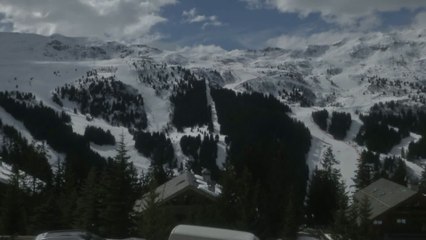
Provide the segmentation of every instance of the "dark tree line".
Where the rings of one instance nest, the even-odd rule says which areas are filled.
[[[185,82],[180,84],[175,93],[170,99],[174,107],[173,112],[172,122],[178,130],[182,130],[183,128],[188,127],[208,125],[211,130],[212,128],[211,110],[207,100],[206,89],[206,85],[205,81],[193,81],[189,82]]]
[[[346,136],[347,132],[350,128],[352,121],[350,113],[338,112],[334,112],[332,113],[331,122],[328,131],[336,139],[343,140]]]
[[[354,181],[357,189],[361,189],[367,186],[380,178],[385,178],[402,185],[407,185],[407,175],[405,162],[399,157],[386,157],[383,161],[383,165],[380,156],[381,155],[370,151],[363,151],[358,161],[356,173]]]
[[[360,117],[364,124],[360,129],[356,137],[356,142],[362,146],[366,146],[369,150],[382,153],[387,153],[396,145],[401,141],[402,137],[402,133],[389,126],[385,123],[378,120],[373,117],[366,117],[362,116]]]
[[[368,198],[358,199],[354,198],[351,204],[339,169],[335,168],[339,161],[335,158],[331,148],[328,148],[322,157],[320,166],[315,169],[310,180],[306,204],[306,209],[307,225],[316,228],[324,229],[332,234],[334,239],[372,240],[381,238],[376,234],[371,227],[371,222],[369,218],[372,214],[372,210]],[[365,187],[378,178],[381,173],[385,177],[389,174],[391,180],[399,183],[405,176],[401,169],[405,169],[405,165],[402,165],[400,159],[390,158],[385,160],[385,166],[380,165],[379,155],[371,152],[362,152],[356,177],[354,180],[358,190]]]
[[[209,170],[211,174],[213,179],[218,180],[219,173],[219,169],[216,162],[217,156],[217,139],[211,135],[204,135],[202,139],[200,135],[196,136],[198,137],[183,136],[180,141],[180,145],[183,153],[191,159],[189,163],[189,168],[195,172],[195,173],[200,174],[204,168]]]
[[[307,197],[307,203],[306,212],[308,225],[318,227],[326,227],[332,225],[335,220],[338,211],[343,210],[347,207],[348,201],[345,191],[345,186],[341,179],[342,177],[340,171],[335,167],[339,162],[334,156],[331,148],[328,148],[321,160],[321,164],[320,168],[317,167],[313,172],[310,182]]]
[[[135,134],[135,148],[141,153],[145,156],[151,159],[151,166],[154,176],[154,177],[158,184],[162,184],[168,179],[168,175],[165,170],[164,165],[166,165],[169,169],[177,167],[176,164],[176,160],[173,146],[171,141],[164,133],[156,132],[152,133],[148,132],[142,132],[142,131]]]
[[[47,181],[51,180],[52,175],[52,171],[46,156],[46,150],[44,145],[36,145],[32,143],[31,144],[14,128],[10,126],[6,125],[1,125],[1,130],[4,136],[3,139],[3,143],[1,155],[3,161],[9,164],[18,169],[22,170],[28,174],[43,181]]]
[[[81,112],[90,114],[96,117],[101,117],[112,124],[117,125],[123,125],[129,128],[134,128],[140,130],[147,128],[147,120],[144,105],[143,97],[136,90],[120,81],[116,80],[115,76],[108,77],[98,76],[96,70],[87,72],[85,76],[77,81],[77,85],[68,84],[55,90],[55,92],[52,97],[53,101],[62,106],[62,100],[67,99],[78,104]]]
[[[409,144],[407,157],[410,159],[426,158],[426,137],[424,134],[420,140],[416,142],[412,142]]]
[[[362,127],[360,132],[357,137],[357,141],[362,144],[366,144],[370,150],[386,153],[395,145],[399,143],[402,138],[408,137],[410,132],[418,134],[422,136],[422,139],[417,142],[410,143],[407,155],[406,156],[409,160],[413,159],[426,157],[426,152],[423,150],[426,149],[426,141],[422,140],[426,137],[426,111],[424,107],[415,107],[407,106],[402,103],[391,101],[392,102],[375,104],[371,109],[369,115],[362,115],[361,118],[364,123],[364,127]]]
[[[215,102],[222,133],[228,136],[227,141],[229,147],[228,154],[229,165],[237,178],[246,177],[245,186],[233,186],[237,183],[224,182],[224,191],[231,191],[228,196],[232,196],[233,191],[226,188],[238,189],[245,187],[249,188],[259,186],[258,191],[248,189],[240,193],[242,202],[236,205],[229,198],[223,209],[230,210],[223,213],[225,225],[229,227],[233,226],[254,231],[260,236],[282,236],[284,229],[288,229],[290,233],[294,233],[297,229],[283,226],[289,223],[298,226],[303,217],[303,202],[308,176],[308,171],[305,161],[305,154],[309,151],[311,138],[309,131],[303,124],[294,120],[286,114],[291,111],[288,106],[284,105],[273,97],[257,93],[249,94],[238,94],[232,91],[223,89],[212,89],[212,95]],[[286,209],[292,212],[290,220],[286,213]],[[245,213],[244,215],[232,214],[239,211]],[[285,208],[291,203],[292,209]],[[246,212],[251,210],[257,209],[257,212]],[[250,209],[244,210],[245,206],[250,206]]]
[[[410,132],[421,134],[426,131],[426,112],[424,108],[413,108],[402,104],[397,102],[391,101],[392,102],[375,104],[370,110],[369,115],[363,117],[374,119],[378,121],[382,122],[399,129],[403,132],[405,136]]]
[[[127,150],[122,140],[118,144],[117,153],[114,159],[110,159],[102,168],[92,168],[86,178],[79,184],[76,175],[66,162],[59,162],[51,180],[36,191],[30,191],[21,180],[22,176],[15,169],[8,185],[1,185],[0,199],[0,234],[17,235],[36,234],[54,229],[85,229],[100,235],[116,238],[121,238],[138,235],[138,228],[137,219],[131,214],[135,201],[140,195],[143,188],[143,183],[139,177],[132,163],[128,162]]]
[[[422,172],[422,174],[419,185],[419,192],[420,192],[424,194],[426,194],[426,167],[425,167]]]
[[[322,110],[313,112],[312,111],[312,116],[313,120],[323,131],[327,131],[328,127],[328,122],[329,114],[327,110],[325,109]]]
[[[174,153],[173,146],[171,142],[164,133],[156,132],[152,133],[148,132],[138,132],[135,136],[135,146],[138,151],[144,155],[151,158],[153,160],[153,164],[155,165],[172,164],[174,160]]]
[[[102,128],[93,126],[87,126],[85,130],[84,137],[89,141],[99,145],[115,145],[116,142],[114,137],[109,130],[105,132]]]
[[[138,60],[140,61],[133,62],[133,66],[136,70],[138,74],[138,77],[141,82],[150,86],[154,89],[157,94],[161,94],[162,91],[167,90],[171,90],[174,92],[179,88],[179,84],[185,82],[187,83],[197,81],[197,79],[191,71],[180,66],[168,66],[167,63],[156,63],[149,60]]]
[[[332,112],[330,123],[330,126],[328,126],[328,122],[329,114],[327,110],[323,108],[323,110],[312,112],[312,117],[315,123],[324,131],[328,131],[335,139],[342,140],[346,137],[347,132],[350,128],[352,121],[350,113],[340,112]]]
[[[66,163],[73,168],[73,172],[77,175],[77,179],[84,179],[92,166],[102,167],[106,160],[90,149],[90,144],[84,137],[73,132],[72,128],[69,124],[71,120],[69,116],[63,112],[59,113],[50,108],[45,106],[41,103],[36,102],[35,98],[32,94],[28,94],[16,92],[0,92],[0,105],[17,120],[22,121],[25,126],[35,139],[42,141],[46,141],[54,150],[66,154]]]

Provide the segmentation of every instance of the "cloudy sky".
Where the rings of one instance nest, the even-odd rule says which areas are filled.
[[[49,35],[57,33],[69,36],[82,36],[127,42],[137,42],[173,48],[177,47],[201,45],[215,45],[226,49],[276,47],[292,47],[310,43],[321,43],[334,40],[343,36],[355,36],[361,33],[426,28],[426,0],[262,0],[0,0],[0,31],[28,32]]]

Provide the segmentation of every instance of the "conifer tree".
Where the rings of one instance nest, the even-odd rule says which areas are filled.
[[[68,162],[66,162],[64,171],[63,180],[63,185],[58,188],[58,192],[57,196],[58,200],[58,204],[60,207],[61,214],[60,221],[62,228],[71,228],[75,217],[76,211],[76,205],[78,197],[78,194],[80,186],[75,173],[73,169]]]
[[[346,191],[345,185],[343,181],[340,181],[338,188],[338,198],[337,196],[338,203],[338,207],[335,213],[334,220],[334,228],[335,232],[339,233],[343,238],[347,238],[350,227],[350,220],[347,213],[348,213],[349,209],[349,200]]]
[[[58,157],[55,172],[53,173],[52,180],[48,182],[42,191],[40,195],[41,202],[35,207],[33,215],[31,219],[32,225],[32,229],[39,232],[47,231],[51,229],[60,229],[64,228],[63,213],[61,202],[63,198],[63,194],[65,183],[65,169],[64,165]]]
[[[300,223],[299,219],[299,215],[301,215],[297,212],[300,211],[300,210],[297,204],[295,204],[296,198],[295,200],[295,195],[292,191],[289,195],[289,199],[285,210],[283,224],[283,237],[286,238],[296,238]]]
[[[142,213],[141,213],[138,225],[139,233],[140,235],[148,240],[160,240],[167,239],[168,234],[171,230],[167,223],[167,218],[164,209],[160,205],[158,197],[158,193],[156,192],[157,184],[153,180],[149,187],[149,192],[144,196],[142,205],[143,209]]]
[[[425,167],[422,172],[422,174],[419,185],[419,192],[425,194],[426,194],[426,167]]]
[[[354,200],[350,206],[349,206],[347,214],[347,219],[348,223],[346,231],[343,234],[343,236],[347,236],[348,239],[357,239],[358,233],[358,218],[359,212],[358,203],[355,201]]]
[[[362,154],[360,159],[358,161],[357,169],[355,174],[355,178],[354,179],[355,185],[358,190],[363,188],[367,186],[371,183],[372,179],[371,172],[371,168],[366,161],[365,162],[363,155],[365,154]]]
[[[328,226],[332,223],[338,209],[343,207],[345,201],[346,203],[346,196],[344,190],[344,185],[341,180],[341,175],[339,170],[334,166],[339,163],[335,158],[331,148],[328,148],[325,152],[321,162],[322,169],[315,169],[311,179],[307,199],[307,209],[308,223],[312,225],[321,226]]]
[[[21,177],[18,169],[14,168],[13,173],[10,177],[9,184],[6,189],[5,195],[3,197],[0,212],[0,232],[4,234],[11,235],[15,235],[19,234],[23,235],[26,234],[27,228],[27,217],[26,213],[24,195],[21,188]]]
[[[392,177],[391,180],[397,183],[405,186],[407,185],[406,178],[407,173],[406,172],[406,165],[404,161],[398,157],[396,165],[397,163],[397,165]]]
[[[99,187],[96,170],[92,169],[90,172],[82,189],[81,194],[77,202],[76,212],[79,212],[75,219],[74,226],[79,229],[85,229],[92,232],[97,233],[99,232],[99,214],[100,208],[98,187]]]
[[[117,153],[114,159],[108,162],[106,169],[103,173],[102,184],[100,191],[102,202],[100,207],[101,211],[99,217],[100,222],[99,231],[101,235],[116,238],[122,238],[129,235],[133,221],[131,217],[131,212],[132,210],[139,191],[137,174],[133,164],[127,161],[129,158],[124,140],[124,135],[122,135],[120,141],[118,142]]]
[[[372,209],[371,208],[369,200],[367,197],[364,197],[359,204],[359,213],[358,217],[359,225],[359,235],[362,239],[366,239],[364,240],[370,239],[372,233],[370,228],[371,224],[370,218]]]
[[[321,162],[322,168],[322,169],[326,171],[328,177],[332,178],[333,180],[337,180],[337,178],[340,178],[340,172],[339,170],[335,168],[335,165],[339,164],[339,161],[336,160],[331,147],[328,147],[326,150]]]
[[[36,207],[33,214],[32,219],[31,218],[33,232],[43,232],[48,231],[52,229],[59,229],[63,228],[62,220],[62,214],[60,206],[59,207],[58,196],[49,188],[42,196],[43,202]]]
[[[323,110],[314,112],[312,112],[312,117],[315,123],[324,131],[328,130],[327,129],[327,124],[328,126],[327,120],[329,116],[328,110],[324,109]]]
[[[225,168],[222,179],[222,193],[219,198],[218,203],[218,209],[220,209],[223,223],[234,228],[246,230],[253,229],[259,218],[259,214],[256,209],[258,209],[259,189],[259,185],[250,186],[250,182],[253,182],[251,173],[245,168],[240,175],[238,175],[233,165],[227,162]]]

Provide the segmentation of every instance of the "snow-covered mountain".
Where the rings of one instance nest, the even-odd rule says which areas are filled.
[[[189,161],[179,147],[180,138],[185,135],[195,136],[209,131],[218,134],[220,129],[214,103],[210,95],[210,87],[221,87],[241,92],[259,92],[272,95],[291,106],[292,110],[291,116],[303,122],[309,129],[313,138],[308,158],[308,164],[311,170],[317,165],[326,146],[331,146],[340,162],[340,168],[347,184],[353,185],[354,170],[362,148],[353,141],[362,124],[358,114],[366,112],[376,103],[401,99],[412,105],[425,105],[426,95],[426,31],[407,30],[393,33],[369,33],[354,39],[346,39],[327,45],[310,45],[303,49],[290,49],[268,48],[261,50],[237,50],[227,51],[215,46],[205,46],[187,47],[175,50],[161,50],[143,45],[128,45],[112,42],[93,41],[83,38],[72,38],[56,35],[48,37],[30,34],[0,33],[0,91],[20,91],[33,93],[37,100],[59,112],[63,111],[71,116],[71,124],[74,132],[83,135],[86,126],[96,126],[109,131],[118,139],[123,133],[132,160],[139,169],[148,169],[150,160],[136,150],[131,126],[103,117],[92,117],[77,110],[82,103],[66,97],[59,106],[52,97],[63,86],[81,86],[82,81],[95,70],[97,79],[111,79],[123,83],[126,89],[143,98],[142,114],[146,114],[146,130],[152,132],[164,132],[170,139],[179,162]],[[206,127],[186,128],[179,132],[171,123],[172,105],[170,99],[187,79],[190,73],[198,79],[204,79],[208,84],[206,95],[212,110],[213,130]],[[337,140],[314,124],[310,113],[323,108],[333,111],[345,111],[352,115],[353,122],[345,140]],[[14,126],[31,142],[33,138],[25,126],[16,120],[1,107],[0,116],[3,122]],[[90,147],[104,157],[115,156],[115,146],[100,146],[92,143]],[[226,157],[225,136],[220,134],[217,164],[222,164]],[[412,134],[390,152],[400,155],[400,148],[406,148],[411,140],[418,140],[419,136]],[[407,161],[408,168],[414,177],[420,174],[422,167]],[[52,165],[61,154],[47,146],[49,159]],[[139,107],[134,106],[135,113]]]

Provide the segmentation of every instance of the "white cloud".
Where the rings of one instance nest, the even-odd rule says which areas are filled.
[[[416,28],[426,28],[426,11],[423,11],[419,13],[415,16],[413,23],[413,27]]]
[[[284,49],[303,49],[310,45],[323,45],[336,43],[344,39],[357,38],[363,34],[359,32],[351,32],[329,31],[324,32],[312,34],[308,36],[296,35],[283,35],[270,39],[266,42],[266,46],[283,48]]]
[[[181,48],[176,49],[176,53],[188,57],[192,59],[197,59],[202,60],[211,59],[215,57],[216,56],[222,56],[224,55],[228,52],[219,46],[215,45],[195,45],[193,46],[188,46]]]
[[[362,28],[366,28],[372,23],[374,28],[379,23],[377,16],[377,12],[387,12],[398,11],[404,8],[411,10],[418,9],[426,6],[426,0],[356,0],[358,1],[350,0],[239,0],[247,3],[249,7],[270,7],[275,8],[284,13],[296,13],[303,17],[305,17],[312,13],[319,13],[324,20],[331,23],[335,23],[345,27],[349,27],[357,26]]]
[[[168,20],[159,15],[161,8],[167,5],[176,3],[178,0],[36,0],[0,0],[0,13],[3,13],[8,21],[13,23],[13,31],[20,32],[27,32],[48,35],[56,33],[71,36],[81,36],[105,38],[106,37],[112,40],[132,41],[136,39],[146,38],[151,38],[159,35],[151,33],[151,29],[154,25]]]
[[[193,8],[187,11],[183,11],[182,15],[184,19],[184,22],[191,23],[203,23],[202,25],[202,29],[204,29],[209,26],[214,26],[219,27],[217,26],[222,26],[223,24],[215,15],[209,16],[198,14],[196,8]]]

